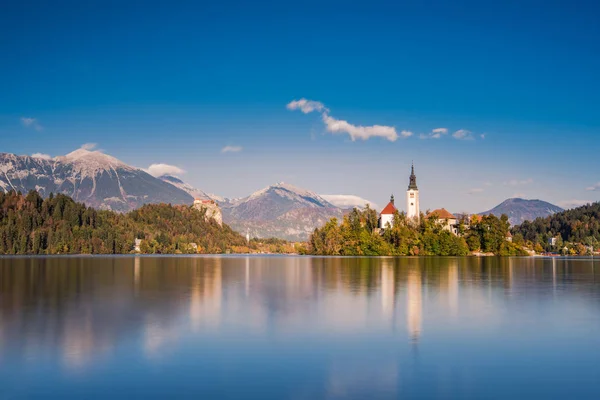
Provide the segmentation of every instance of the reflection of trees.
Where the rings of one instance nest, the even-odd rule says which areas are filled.
[[[149,355],[159,354],[167,346],[180,340],[184,329],[193,335],[230,329],[259,333],[281,334],[307,329],[320,329],[340,335],[377,326],[383,330],[399,324],[406,324],[402,331],[417,339],[422,332],[427,308],[432,300],[452,318],[458,318],[461,302],[473,303],[472,298],[464,296],[485,287],[513,300],[525,295],[530,286],[548,284],[555,288],[565,283],[579,281],[594,284],[576,285],[574,291],[597,291],[594,269],[586,261],[561,259],[463,258],[311,258],[289,257],[125,257],[41,258],[0,258],[0,356],[9,352],[34,360],[45,353],[57,352],[66,365],[74,367],[83,365],[96,355],[112,353],[125,336],[138,335],[144,351]]]

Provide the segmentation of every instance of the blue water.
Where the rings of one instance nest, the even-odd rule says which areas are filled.
[[[448,399],[598,399],[600,395],[600,260],[582,259],[502,258],[320,258],[286,257],[38,257],[34,258],[0,258],[0,399],[35,398],[136,398],[377,399],[381,398]]]

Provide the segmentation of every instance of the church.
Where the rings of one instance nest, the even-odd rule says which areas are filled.
[[[420,215],[419,200],[419,192],[416,181],[416,177],[413,164],[411,167],[411,174],[409,178],[409,183],[406,195],[406,214],[408,219],[412,219],[418,221]],[[394,214],[397,210],[394,197],[392,194],[390,201],[386,207],[381,211],[379,221],[379,227],[383,229],[387,226],[388,222],[393,227],[393,218]]]

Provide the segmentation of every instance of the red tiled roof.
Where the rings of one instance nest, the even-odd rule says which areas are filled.
[[[456,217],[446,210],[447,209],[442,208],[433,211],[429,213],[426,217],[427,218],[435,217],[438,219],[443,219],[441,220],[448,219],[456,219]]]
[[[389,202],[387,206],[381,211],[380,215],[389,214],[394,214],[397,210],[393,203],[391,202]]]

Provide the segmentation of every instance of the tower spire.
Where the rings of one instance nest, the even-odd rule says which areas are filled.
[[[414,170],[414,163],[413,161],[411,168],[411,174],[409,179],[409,183],[408,190],[418,190],[417,184],[416,181],[416,176]]]

